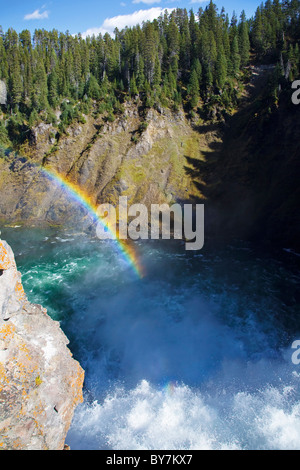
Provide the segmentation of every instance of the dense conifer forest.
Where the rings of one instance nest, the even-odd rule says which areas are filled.
[[[108,34],[84,38],[79,34],[74,36],[67,32],[36,30],[32,36],[28,29],[18,33],[11,28],[5,33],[0,28],[0,97],[2,116],[0,123],[0,144],[5,147],[22,143],[27,137],[29,129],[41,122],[52,123],[58,130],[59,137],[73,121],[84,122],[85,116],[91,112],[112,122],[122,111],[125,100],[134,100],[142,109],[167,107],[176,110],[182,107],[190,117],[201,116],[205,119],[219,118],[233,111],[237,106],[243,89],[251,74],[250,65],[275,64],[269,99],[273,104],[278,98],[279,90],[299,76],[300,64],[299,44],[300,32],[300,0],[268,0],[257,8],[254,17],[247,19],[244,11],[238,18],[234,12],[230,18],[223,8],[219,12],[212,0],[205,9],[200,8],[197,12],[178,9],[169,14],[167,12],[156,20],[120,31],[116,29],[114,39]]]

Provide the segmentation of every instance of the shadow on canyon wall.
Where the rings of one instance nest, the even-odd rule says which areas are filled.
[[[209,151],[202,152],[203,161],[186,156],[186,171],[203,195],[202,200],[205,204],[206,234],[214,239],[239,238],[254,240],[258,243],[269,243],[300,252],[298,206],[300,198],[299,177],[300,135],[300,107],[292,104],[289,89],[281,93],[277,106],[270,107],[268,93],[269,69],[257,67],[255,80],[237,113],[227,119],[222,129],[222,144],[212,142],[209,146]],[[211,125],[211,130],[215,130],[215,126]]]

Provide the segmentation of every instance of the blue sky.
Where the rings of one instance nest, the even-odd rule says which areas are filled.
[[[196,13],[200,6],[205,7],[209,1],[197,0],[110,0],[106,1],[94,0],[48,0],[13,0],[12,2],[1,0],[0,24],[5,32],[10,26],[19,32],[24,29],[28,29],[33,32],[36,28],[43,28],[47,30],[56,29],[63,32],[69,30],[72,35],[79,32],[85,36],[92,33],[99,33],[112,32],[117,26],[120,30],[126,25],[130,26],[157,17],[163,10],[177,7],[191,9]],[[248,17],[253,15],[256,7],[260,4],[260,0],[215,0],[214,2],[220,10],[223,5],[230,18],[234,10],[238,16],[244,8]]]

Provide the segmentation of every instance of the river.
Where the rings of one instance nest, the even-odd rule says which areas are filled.
[[[292,342],[300,338],[299,301],[299,258],[286,251],[271,255],[247,243],[237,240],[227,245],[204,248],[197,252],[185,252],[184,244],[172,241],[140,241],[135,243],[135,250],[145,275],[140,278],[113,247],[113,241],[101,241],[88,235],[67,230],[8,227],[3,229],[1,236],[13,247],[25,290],[31,302],[43,304],[52,318],[59,321],[70,342],[69,348],[85,370],[84,403],[77,407],[66,441],[74,449],[170,449],[300,449],[300,366],[292,362]]]

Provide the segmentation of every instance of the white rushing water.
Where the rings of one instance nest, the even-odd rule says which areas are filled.
[[[73,449],[102,449],[109,448],[121,450],[144,449],[168,450],[217,449],[299,449],[300,435],[300,403],[289,404],[290,399],[295,402],[296,388],[286,386],[279,388],[270,386],[254,393],[241,392],[228,394],[225,389],[218,397],[206,396],[184,385],[176,387],[170,393],[156,388],[143,380],[135,389],[128,391],[124,389],[116,389],[105,397],[102,403],[84,404],[77,412],[67,439]]]
[[[145,279],[136,279],[124,262],[104,243],[67,233],[22,232],[22,246],[17,230],[7,232],[7,240],[12,243],[30,300],[43,304],[54,318],[58,319],[70,340],[70,347],[86,371],[84,403],[77,408],[67,440],[72,449],[114,449],[119,450],[158,449],[300,449],[300,366],[292,362],[292,342],[300,337],[300,327],[297,312],[299,271],[286,266],[287,260],[272,259],[241,243],[218,250],[187,254],[181,246],[152,243],[136,245],[146,272]]]
[[[217,317],[217,308],[211,310],[199,297],[182,304],[182,311],[166,315],[158,308],[142,307],[142,302],[130,306],[130,295],[127,291],[127,303],[123,293],[103,308],[92,305],[89,314],[90,319],[82,329],[93,345],[87,353],[87,386],[90,391],[85,403],[78,408],[68,438],[71,448],[115,449],[298,449],[300,444],[300,425],[299,378],[296,367],[291,361],[292,349],[276,350],[267,334],[261,331],[251,315],[244,323],[232,329]],[[100,310],[103,316],[96,330],[91,334],[94,323],[93,317]],[[96,350],[95,345],[101,345],[100,350]]]

